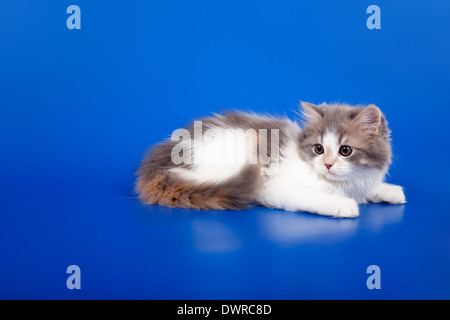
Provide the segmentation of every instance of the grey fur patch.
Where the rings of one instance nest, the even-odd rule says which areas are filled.
[[[267,130],[266,147],[268,157],[272,157],[272,148],[270,135],[272,130],[278,130],[279,134],[279,151],[281,156],[282,148],[288,140],[287,128],[289,124],[287,119],[279,118],[271,116],[260,115],[238,111],[228,111],[221,114],[214,114],[214,116],[202,118],[202,128],[203,132],[211,128],[220,128],[241,129],[245,130],[252,129],[256,131],[259,143],[260,138],[259,133],[261,128]],[[186,128],[193,136],[194,133],[194,125],[192,124]],[[258,149],[260,145],[258,144]],[[259,149],[257,151],[259,154]]]

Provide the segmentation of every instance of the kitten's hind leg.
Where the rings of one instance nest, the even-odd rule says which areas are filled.
[[[407,202],[402,187],[397,185],[389,184],[385,183],[381,183],[374,188],[369,196],[368,201],[375,203],[403,204]]]
[[[277,188],[266,188],[261,191],[258,200],[260,204],[270,207],[273,207],[289,211],[305,211],[311,213],[327,216],[342,218],[353,218],[359,216],[358,203],[353,199],[341,196],[303,187],[291,188]]]

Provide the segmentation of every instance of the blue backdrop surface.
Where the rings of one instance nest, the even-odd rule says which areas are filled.
[[[354,0],[350,1],[262,0],[236,1],[49,1],[1,0],[0,11],[0,299],[279,299],[328,298],[385,299],[450,298],[449,170],[450,68],[450,2],[437,0],[419,1]],[[393,133],[394,159],[388,180],[405,187],[408,204],[400,206],[364,205],[359,218],[342,220],[262,208],[240,211],[204,212],[140,205],[133,194],[134,173],[147,147],[163,139],[193,118],[230,108],[240,108],[293,116],[300,100],[316,103],[340,101],[355,104],[375,103],[384,111]],[[68,290],[66,269],[70,264],[81,267],[81,290]],[[374,4],[381,8],[381,29],[368,30],[366,7]],[[81,29],[67,29],[67,6],[74,4],[81,8]],[[366,268],[375,264],[381,269],[381,289],[368,290]]]

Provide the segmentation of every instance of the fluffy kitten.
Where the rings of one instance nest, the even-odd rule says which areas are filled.
[[[355,217],[359,215],[358,204],[370,202],[381,202],[395,204],[406,203],[402,187],[382,182],[391,161],[390,133],[384,116],[376,106],[357,107],[323,104],[319,106],[302,102],[303,123],[301,128],[297,123],[285,118],[277,118],[242,112],[230,112],[201,119],[168,140],[156,145],[144,159],[138,172],[136,190],[143,203],[173,207],[203,209],[241,209],[256,205],[278,208],[290,211],[302,211],[334,217]]]

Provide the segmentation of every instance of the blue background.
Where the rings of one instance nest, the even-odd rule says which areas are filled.
[[[450,2],[438,0],[418,1],[326,1],[322,0],[244,1],[47,1],[1,0],[0,9],[0,299],[348,299],[450,299],[449,169],[450,69]],[[233,212],[204,212],[140,205],[133,194],[134,173],[147,147],[163,139],[193,118],[234,107],[294,116],[299,101],[322,102],[375,103],[384,111],[393,132],[394,161],[388,181],[405,186],[408,203],[402,206],[364,205],[359,218],[342,220],[262,208]],[[73,263],[81,268],[81,290],[66,289],[66,268]],[[373,3],[381,7],[381,31],[366,28],[367,7]],[[73,3],[81,7],[81,30],[68,30],[66,8]],[[381,268],[381,290],[368,290],[366,268],[375,264]]]

